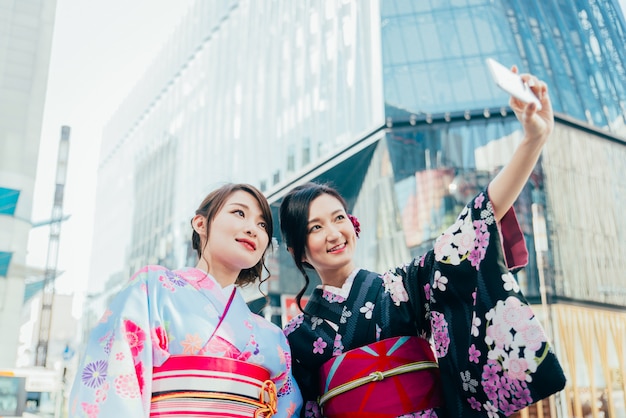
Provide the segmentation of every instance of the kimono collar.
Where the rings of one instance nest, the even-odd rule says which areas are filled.
[[[191,285],[197,289],[201,288],[212,289],[220,289],[225,296],[229,297],[235,285],[233,284],[228,285],[222,288],[221,286],[213,276],[207,272],[201,269],[194,267],[188,267],[182,270],[188,273],[183,276]]]
[[[345,281],[341,287],[337,287],[329,285],[318,285],[317,288],[330,293],[343,297],[344,299],[348,297],[349,294],[356,275],[361,269],[356,267],[350,274]]]

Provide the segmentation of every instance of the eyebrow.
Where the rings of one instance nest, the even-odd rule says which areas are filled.
[[[235,206],[242,207],[249,210],[251,208],[246,204],[238,202],[232,202],[230,203],[229,203],[225,206]]]
[[[251,210],[250,206],[247,205],[247,204],[239,202],[232,202],[227,204],[226,203],[225,207],[232,207],[232,206],[236,207],[240,207],[249,211]],[[263,221],[267,222],[267,219],[265,215],[261,209],[260,217]]]
[[[338,213],[344,212],[344,210],[345,209],[341,208],[331,212],[330,216],[335,215]],[[309,220],[308,219],[307,225],[311,224],[312,223],[319,222],[319,218],[314,218]]]

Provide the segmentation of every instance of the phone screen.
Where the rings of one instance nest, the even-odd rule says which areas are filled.
[[[519,75],[513,72],[503,65],[496,61],[490,58],[487,58],[486,62],[489,68],[491,75],[498,87],[520,100],[527,103],[535,103],[537,106],[537,110],[541,110],[542,106],[539,100],[529,87],[524,83]]]

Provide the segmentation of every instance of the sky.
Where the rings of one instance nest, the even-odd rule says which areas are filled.
[[[44,113],[32,218],[33,222],[50,220],[55,186],[56,163],[61,126],[66,124],[71,128],[69,161],[63,206],[65,214],[71,216],[61,227],[57,268],[61,273],[56,282],[56,292],[65,294],[84,291],[87,287],[90,257],[99,256],[91,253],[97,165],[102,129],[122,101],[148,68],[179,21],[187,12],[194,0],[58,0]],[[33,229],[30,235],[27,260],[29,266],[43,269],[46,265],[50,227],[44,226]],[[622,10],[626,10],[626,0],[619,0]]]
[[[96,176],[101,135],[103,127],[152,62],[180,20],[187,12],[194,0],[57,0],[57,6],[44,112],[32,217],[34,223],[51,219],[55,186],[56,165],[61,126],[66,125],[71,127],[67,176],[63,204],[63,213],[70,216],[61,226],[57,263],[58,278],[55,289],[57,293],[64,294],[86,291],[93,231]],[[33,229],[29,237],[27,264],[35,268],[45,268],[48,256],[49,226],[42,226]]]

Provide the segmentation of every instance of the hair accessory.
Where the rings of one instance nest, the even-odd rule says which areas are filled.
[[[348,214],[348,217],[352,223],[354,227],[356,234],[357,238],[359,237],[360,233],[360,224],[358,220],[354,215]]]

